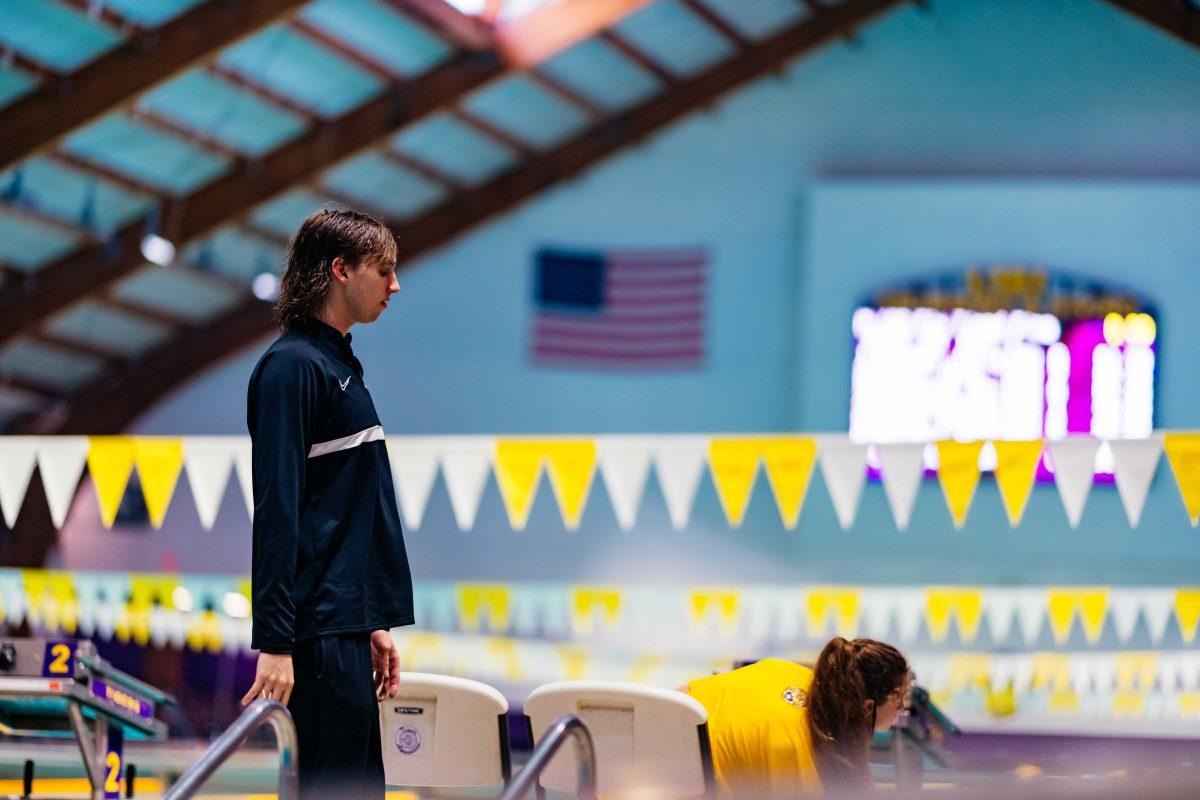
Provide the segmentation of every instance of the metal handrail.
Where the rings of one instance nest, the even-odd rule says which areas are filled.
[[[273,727],[280,756],[280,768],[278,788],[278,800],[295,800],[298,794],[297,733],[290,714],[282,704],[274,700],[259,699],[252,703],[225,732],[220,735],[180,777],[163,796],[163,800],[185,800],[192,797],[204,783],[233,753],[246,739],[263,725],[268,723]]]
[[[532,787],[553,756],[569,736],[574,740],[578,765],[578,779],[576,796],[585,800],[596,800],[596,777],[595,752],[591,736],[586,725],[580,717],[570,714],[564,714],[555,719],[534,750],[529,760],[501,796],[499,800],[520,800]]]

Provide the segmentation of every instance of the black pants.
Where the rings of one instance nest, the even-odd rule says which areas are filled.
[[[293,656],[295,687],[288,706],[297,727],[301,797],[307,800],[343,800],[382,800],[385,793],[378,709],[372,675],[369,633],[313,639],[297,643]]]

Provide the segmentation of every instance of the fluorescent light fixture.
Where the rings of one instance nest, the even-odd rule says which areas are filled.
[[[178,586],[173,590],[172,597],[173,606],[179,611],[185,613],[190,612],[194,609],[194,600],[190,591],[186,588],[182,586]]]
[[[265,272],[257,275],[252,282],[252,290],[255,296],[265,301],[278,299],[278,291],[279,285],[278,278],[273,273]]]
[[[244,595],[234,592],[227,592],[222,599],[222,608],[227,616],[240,619],[244,619],[249,617],[251,608],[249,600]]]
[[[159,266],[168,266],[174,262],[176,253],[175,246],[168,240],[154,233],[150,233],[143,238],[141,244],[141,251],[146,260]]]

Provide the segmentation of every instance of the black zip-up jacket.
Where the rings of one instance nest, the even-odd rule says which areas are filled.
[[[396,503],[384,433],[363,377],[363,367],[350,349],[351,338],[323,322],[310,318],[286,331],[262,356],[251,375],[248,392],[248,426],[251,437],[254,505],[252,571],[253,628],[252,647],[267,653],[291,653],[296,642],[314,637],[367,632],[410,624],[414,622],[411,577]]]

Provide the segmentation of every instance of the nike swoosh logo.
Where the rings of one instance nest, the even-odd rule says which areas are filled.
[[[340,388],[345,391],[351,378],[348,376],[344,382],[339,381]]]

